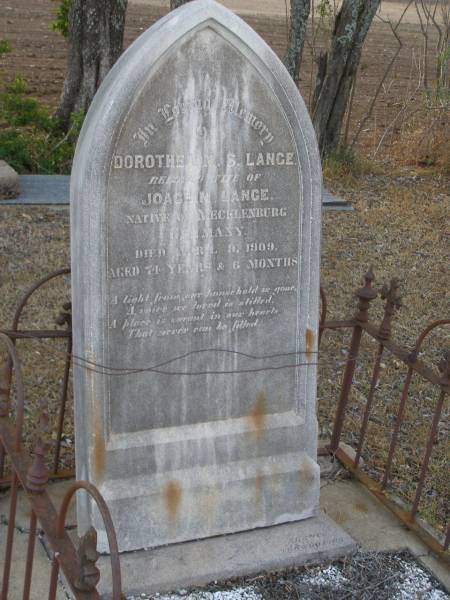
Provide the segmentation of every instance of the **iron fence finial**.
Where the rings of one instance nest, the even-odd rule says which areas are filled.
[[[402,300],[400,292],[399,281],[397,278],[392,278],[389,285],[384,284],[380,291],[381,298],[386,301],[383,319],[379,331],[379,337],[384,340],[390,339],[392,331],[392,320],[396,311],[400,309],[402,305]]]
[[[358,310],[355,316],[356,321],[361,322],[368,322],[368,311],[370,306],[370,302],[376,298],[378,294],[372,285],[375,279],[375,277],[372,264],[364,276],[364,286],[360,288],[356,291],[356,296],[359,300],[358,305]]]
[[[70,330],[72,323],[72,302],[67,302],[62,305],[62,309],[59,313],[55,320],[58,326],[62,326],[66,325]]]
[[[76,581],[76,588],[83,591],[91,591],[95,589],[100,579],[100,571],[96,565],[99,555],[97,551],[97,533],[94,527],[90,527],[88,531],[81,538],[77,552],[79,563],[80,574]]]

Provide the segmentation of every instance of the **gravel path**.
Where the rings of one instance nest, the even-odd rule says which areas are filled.
[[[220,586],[214,584],[203,590],[183,590],[173,594],[165,594],[130,596],[127,600],[446,600],[450,597],[439,584],[408,552],[396,553],[367,553],[359,552],[350,558],[321,566],[300,568],[281,573],[263,575]]]

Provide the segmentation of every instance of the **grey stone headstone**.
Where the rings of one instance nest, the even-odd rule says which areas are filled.
[[[5,200],[17,197],[20,192],[19,178],[17,172],[7,163],[3,160],[0,160],[0,200]]]
[[[319,296],[321,166],[313,129],[302,99],[279,59],[255,32],[231,12],[211,0],[196,0],[166,16],[141,36],[122,56],[98,91],[81,132],[71,179],[72,243],[77,477],[96,483],[111,509],[121,551],[184,541],[304,519],[318,514],[319,470],[316,460],[316,361]],[[99,531],[100,550],[108,548],[100,516],[85,498],[77,506],[82,528],[92,521]]]

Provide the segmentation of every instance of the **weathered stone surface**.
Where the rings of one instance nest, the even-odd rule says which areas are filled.
[[[320,513],[317,517],[298,522],[270,527],[250,532],[245,532],[136,552],[127,553],[121,557],[123,587],[125,594],[153,593],[159,591],[171,591],[195,585],[203,585],[215,581],[223,581],[231,578],[304,565],[333,559],[353,553],[357,548],[353,539],[324,514]],[[102,557],[99,563],[101,574],[99,589],[107,598],[112,591],[111,568],[107,557]]]
[[[4,161],[0,159],[0,200],[15,198],[19,195],[20,189],[19,183],[19,179],[18,175],[14,169]]]
[[[321,169],[313,130],[301,97],[278,58],[242,20],[211,0],[197,0],[170,14],[141,36],[125,53],[104,82],[88,114],[78,145],[71,182],[73,299],[75,355],[90,363],[75,363],[77,477],[96,482],[111,508],[121,550],[132,550],[300,520],[318,513],[319,469],[315,461],[317,436],[315,409],[321,201]],[[85,525],[92,520],[99,531],[100,549],[108,547],[101,522],[87,503],[79,502],[79,519]]]

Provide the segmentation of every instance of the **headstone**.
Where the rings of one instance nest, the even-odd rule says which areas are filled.
[[[20,192],[19,178],[17,172],[7,163],[3,160],[0,160],[0,200],[7,200],[12,198],[16,198]]]
[[[316,386],[321,200],[321,167],[313,129],[300,95],[279,59],[255,32],[231,12],[210,0],[196,0],[160,20],[127,50],[104,81],[86,118],[74,161],[71,190],[77,477],[95,482],[111,509],[121,552],[301,520],[318,514],[319,470],[316,460]],[[78,504],[81,528],[92,522],[99,531],[100,550],[108,549],[101,518],[85,498]]]

